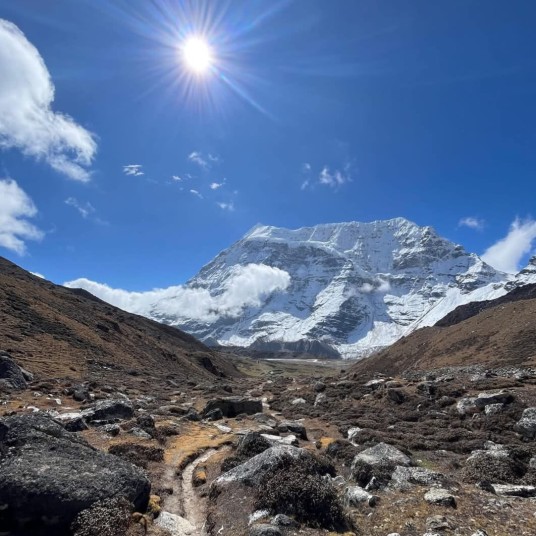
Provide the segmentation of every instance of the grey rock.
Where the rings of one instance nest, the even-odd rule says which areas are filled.
[[[88,429],[89,427],[85,421],[80,415],[64,422],[64,426],[67,431],[72,432],[80,432]]]
[[[455,497],[448,491],[444,489],[438,488],[433,488],[427,492],[424,496],[425,501],[431,504],[433,504],[455,508],[457,506]]]
[[[104,424],[111,421],[124,420],[132,418],[134,415],[134,409],[130,401],[122,399],[99,400],[95,405],[82,412],[83,416],[87,422],[98,424],[100,423]]]
[[[327,397],[325,393],[318,393],[315,398],[314,405],[315,407],[323,404],[327,401]]]
[[[500,413],[504,410],[505,405],[502,403],[498,403],[494,404],[489,404],[485,406],[484,411],[486,415],[494,415]]]
[[[132,503],[138,511],[144,511],[149,499],[150,484],[145,474],[131,464],[117,457],[93,448],[77,435],[66,431],[61,424],[40,413],[31,415],[14,416],[0,419],[0,450],[5,453],[0,466],[0,504],[8,506],[2,512],[5,519],[4,525],[9,529],[19,528],[22,523],[41,523],[42,517],[57,518],[57,529],[68,527],[79,512],[88,508],[97,501],[118,497],[123,497]]]
[[[292,406],[293,405],[304,404],[306,403],[306,400],[302,398],[296,398],[291,401]]]
[[[203,411],[203,415],[205,418],[207,414],[215,409],[219,409],[225,417],[230,418],[236,417],[238,415],[243,414],[252,415],[263,411],[262,402],[261,400],[235,397],[228,397],[226,398],[221,398],[209,400]]]
[[[412,485],[418,485],[427,486],[440,485],[445,482],[445,477],[443,474],[419,467],[411,467],[397,466],[391,477],[390,487],[396,489],[405,490],[409,489]]]
[[[398,389],[387,389],[387,398],[397,404],[402,404],[405,400],[406,397],[402,391]]]
[[[109,424],[102,426],[100,429],[104,432],[108,434],[113,437],[115,437],[120,434],[121,430],[120,426],[117,424]]]
[[[378,500],[377,496],[371,494],[362,488],[358,486],[349,486],[345,491],[345,496],[344,494],[345,501],[348,506],[358,506],[361,504],[365,503],[372,507],[376,505]]]
[[[536,436],[536,407],[531,407],[524,410],[520,419],[514,426],[514,430],[520,433],[524,437],[528,439],[534,439]]]
[[[237,483],[253,487],[258,486],[262,479],[268,472],[272,472],[284,467],[288,459],[303,460],[308,460],[316,464],[316,460],[310,452],[304,449],[285,445],[278,445],[270,448],[251,458],[244,463],[234,468],[223,474],[215,480],[212,486],[217,491],[223,490],[228,484]]]
[[[459,400],[456,405],[456,409],[459,415],[471,415],[479,412],[480,410],[476,404],[476,397],[466,397]]]
[[[382,442],[372,447],[367,449],[360,453],[354,458],[354,464],[357,459],[372,465],[372,466],[387,462],[403,466],[409,466],[411,462],[410,458],[396,448],[388,444]]]
[[[173,536],[195,536],[199,533],[195,526],[194,526],[187,520],[181,516],[164,511],[163,510],[155,520],[155,524],[168,532]]]
[[[485,531],[481,529],[479,529],[474,533],[470,536],[488,536],[488,533]]]
[[[268,524],[257,524],[250,527],[249,532],[249,536],[282,536],[281,530],[276,526]]]
[[[536,497],[536,486],[524,485],[497,484],[496,484],[491,484],[491,486],[497,495],[506,496],[513,496],[525,498],[532,497]]]
[[[514,400],[514,396],[510,393],[505,391],[499,391],[495,392],[485,392],[479,393],[475,400],[476,407],[480,409],[484,409],[486,405],[495,404],[509,404]]]
[[[266,434],[261,434],[261,436],[269,442],[271,446],[282,445],[289,445],[298,446],[299,443],[295,435],[289,435],[285,437],[281,437],[276,435]]]
[[[222,410],[219,408],[214,408],[204,414],[205,419],[209,420],[210,421],[215,421],[223,419],[224,416]]]
[[[445,516],[438,515],[434,515],[436,516],[431,516],[426,519],[426,526],[427,530],[437,531],[438,530],[443,531],[441,530],[451,529],[451,524]]]
[[[152,436],[140,427],[134,427],[129,430],[129,433],[141,439],[145,439],[148,440],[152,438]]]
[[[316,392],[319,393],[325,391],[326,387],[326,385],[322,382],[319,381],[315,383],[313,387]]]
[[[295,434],[303,440],[307,440],[307,434],[305,426],[301,422],[287,421],[283,421],[277,426],[277,430],[281,433],[291,432]]]
[[[17,390],[22,390],[27,388],[27,382],[21,369],[14,361],[9,354],[2,352],[0,355],[0,381],[4,382],[11,388]]]
[[[284,514],[277,514],[271,521],[272,525],[291,528],[297,528],[301,525],[299,523],[290,517]]]
[[[73,391],[72,397],[75,401],[84,402],[82,401],[90,400],[90,394],[88,389],[84,387],[78,387]]]

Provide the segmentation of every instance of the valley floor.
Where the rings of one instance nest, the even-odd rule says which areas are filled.
[[[233,362],[246,377],[231,379],[217,378],[212,382],[162,380],[131,383],[129,377],[112,371],[96,372],[81,382],[51,377],[35,379],[23,390],[4,388],[0,393],[0,482],[3,477],[2,466],[10,460],[9,423],[19,415],[49,415],[65,425],[74,422],[81,430],[70,433],[102,452],[109,452],[136,465],[151,481],[151,499],[141,512],[130,516],[123,527],[104,505],[104,517],[94,512],[73,528],[63,530],[78,536],[130,534],[212,536],[243,536],[312,535],[339,533],[367,536],[451,536],[536,535],[536,413],[526,409],[536,407],[536,370],[510,368],[490,372],[476,366],[414,372],[396,377],[354,377],[344,362],[250,360],[241,356]],[[25,529],[9,513],[14,499],[0,495],[0,531],[4,534],[60,534],[60,529],[39,523]],[[99,404],[110,408],[116,400],[133,408],[125,417],[112,414],[80,424],[76,419],[90,415]],[[226,400],[235,400],[239,413],[235,415]],[[35,432],[30,441],[42,441],[40,433]],[[51,470],[50,479],[61,478]]]

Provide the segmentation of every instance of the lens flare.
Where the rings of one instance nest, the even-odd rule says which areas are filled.
[[[182,58],[185,65],[188,70],[196,74],[201,75],[207,73],[213,64],[214,58],[213,52],[206,40],[198,36],[190,36],[185,41],[182,47]]]

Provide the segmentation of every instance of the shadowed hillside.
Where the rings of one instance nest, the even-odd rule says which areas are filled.
[[[457,308],[433,327],[420,329],[367,359],[359,362],[352,367],[351,371],[358,374],[381,372],[388,374],[399,374],[408,370],[423,370],[448,366],[460,366],[480,364],[488,368],[507,366],[536,366],[536,285],[527,285],[495,300],[471,303]]]
[[[53,378],[91,379],[95,377],[122,380],[127,373],[133,382],[141,383],[168,380],[181,383],[189,379],[206,380],[239,374],[232,365],[192,337],[179,330],[121,310],[104,302],[85,291],[68,289],[34,276],[0,256],[0,348],[10,353],[17,362],[41,378]]]

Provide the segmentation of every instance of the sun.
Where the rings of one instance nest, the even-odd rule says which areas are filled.
[[[200,75],[206,74],[212,66],[214,61],[214,57],[212,49],[206,40],[199,36],[191,36],[186,38],[181,48],[182,56],[183,61],[187,69],[195,74]]]

